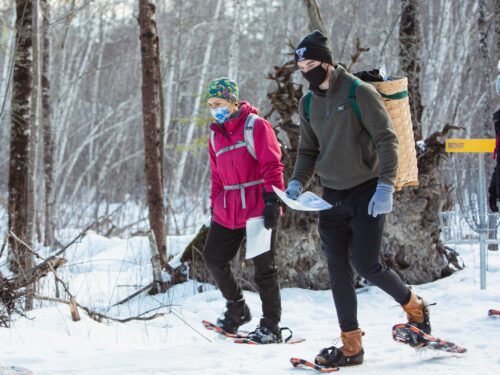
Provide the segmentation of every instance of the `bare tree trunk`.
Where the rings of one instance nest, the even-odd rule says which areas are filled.
[[[49,25],[50,15],[50,6],[47,0],[41,0],[41,9],[43,17],[42,33],[43,37],[42,60],[42,112],[43,134],[44,156],[43,154],[44,173],[45,191],[44,214],[45,218],[44,245],[49,246],[54,240],[52,217],[53,181],[53,172],[54,144],[52,139],[50,86],[49,75],[50,53]]]
[[[447,251],[440,238],[440,229],[436,219],[440,211],[448,209],[452,204],[451,187],[441,181],[441,167],[444,154],[444,145],[440,140],[455,128],[447,125],[442,131],[436,132],[423,141],[424,147],[417,149],[419,188],[406,188],[395,194],[394,210],[387,216],[383,247],[381,256],[385,263],[401,275],[405,282],[413,284],[432,281],[448,275],[454,271],[448,265],[454,259]],[[420,11],[420,1],[403,0],[401,4],[401,16],[399,40],[400,52],[400,65],[404,75],[408,75],[410,103],[415,140],[422,140],[422,118],[423,108],[420,95],[421,48]]]
[[[106,32],[106,21],[102,20],[102,14],[98,21],[98,39],[96,49],[98,55],[95,70],[93,85],[93,91],[91,111],[93,120],[89,125],[89,132],[93,128],[98,121],[99,115],[100,101],[99,94],[101,87],[101,73],[107,40],[105,40]],[[95,204],[94,213],[95,218],[97,219],[99,215],[98,193],[98,188],[95,184],[97,171],[96,167],[92,172],[87,174],[86,179],[88,189],[93,191],[94,195],[93,199]],[[91,141],[89,145],[88,154],[89,165],[94,161],[98,152],[97,142]]]
[[[38,146],[38,135],[40,118],[39,114],[40,104],[41,83],[40,34],[38,29],[41,23],[39,15],[40,7],[39,0],[32,0],[32,49],[33,53],[32,68],[32,82],[31,101],[30,124],[30,145],[28,175],[28,218],[27,233],[28,245],[33,246],[35,229],[37,198],[36,184],[37,174]]]
[[[172,120],[172,116],[174,104],[174,93],[175,89],[174,85],[177,77],[175,73],[178,71],[178,54],[177,50],[179,50],[180,30],[178,33],[176,40],[176,51],[170,54],[169,60],[169,64],[167,80],[166,85],[167,85],[166,94],[164,101],[165,108],[164,109],[164,122],[165,124],[163,136],[164,138],[164,144],[169,144],[170,127]],[[176,14],[176,18],[180,18],[180,10],[181,6],[177,6]]]
[[[165,101],[163,89],[163,77],[161,65],[161,57],[160,44],[158,41],[156,51],[156,64],[158,68],[158,76],[159,108],[158,112],[159,120],[160,142],[159,146],[160,156],[160,165],[161,175],[162,191],[165,192],[165,165],[164,161],[165,153],[165,139],[164,135],[166,130],[165,119]],[[166,228],[167,232],[168,232],[168,227]]]
[[[14,53],[14,45],[16,37],[15,36],[15,31],[9,28],[5,28],[1,35],[8,34],[3,38],[6,38],[6,44],[4,48],[3,67],[1,72],[0,81],[0,118],[2,115],[4,110],[7,103],[7,98],[10,90],[9,89],[11,81],[12,67],[13,66],[12,61]]]
[[[500,59],[500,0],[495,0],[495,19],[494,23],[495,31],[496,44],[495,42],[496,47],[495,54],[496,58],[495,60],[497,64],[497,72],[498,74],[499,68],[498,64],[499,64]]]
[[[320,12],[319,8],[315,0],[303,0],[308,12],[309,24],[309,31],[317,30],[315,29],[319,30],[324,34],[328,36],[329,34],[322,18]]]
[[[165,222],[165,214],[161,176],[160,146],[160,136],[158,124],[159,104],[159,72],[157,55],[158,39],[155,15],[155,5],[147,0],[139,0],[139,17],[141,48],[142,74],[142,94],[145,159],[145,168],[150,226],[154,233],[163,266],[167,267],[167,256]]]
[[[484,97],[485,103],[481,105],[482,109],[483,125],[485,133],[492,135],[493,128],[491,125],[492,112],[491,103],[492,82],[491,75],[491,67],[490,50],[488,44],[488,32],[490,25],[487,19],[487,6],[485,0],[479,0],[479,16],[478,20],[479,42],[479,47],[482,63],[480,64],[482,72],[482,76],[483,80],[482,84],[484,88]]]
[[[422,127],[421,123],[423,108],[420,92],[420,85],[421,59],[420,48],[421,44],[420,15],[420,0],[402,0],[401,5],[401,14],[399,40],[400,48],[399,54],[401,71],[408,77],[408,86],[410,106],[415,140],[418,141],[422,139]]]
[[[26,236],[27,244],[32,247],[35,242],[35,228],[37,220],[37,186],[38,148],[40,113],[41,83],[41,48],[39,28],[41,25],[39,0],[32,0],[32,49],[33,53],[32,74],[33,82],[31,96],[30,131],[30,142],[28,172],[28,215]],[[27,311],[33,309],[33,296],[35,293],[35,285],[31,284],[27,287],[26,306]],[[30,270],[34,265],[34,260],[32,256],[30,258],[31,264],[26,263]]]
[[[24,241],[26,240],[28,220],[28,180],[30,137],[30,121],[32,78],[32,4],[30,0],[16,0],[16,27],[17,33],[15,50],[11,113],[11,133],[9,179],[9,200],[8,204],[9,230]],[[13,236],[9,236],[10,260],[10,266],[13,272],[22,275],[30,269],[33,262],[32,256],[28,249],[16,240]]]
[[[164,284],[162,281],[161,266],[161,258],[158,252],[158,250],[154,235],[152,232],[148,232],[148,236],[150,247],[152,268],[153,270],[153,277],[154,291],[150,294],[155,294],[160,293],[165,291]]]
[[[417,154],[419,175],[419,188],[406,188],[395,194],[395,201],[394,210],[387,216],[383,250],[381,256],[384,262],[400,274],[405,282],[415,284],[432,281],[453,273],[453,269],[448,264],[454,262],[453,253],[449,253],[440,238],[440,230],[437,218],[440,211],[449,210],[453,203],[452,196],[453,187],[441,182],[441,172],[440,168],[445,154],[443,139],[447,137],[450,130],[456,130],[453,126],[446,125],[442,131],[434,133],[423,141],[425,145],[419,149]],[[455,264],[455,268],[460,266]]]
[[[161,173],[162,191],[165,191],[164,186],[165,188],[165,159],[165,139],[164,135],[166,130],[165,119],[165,100],[163,90],[163,79],[161,67],[160,52],[158,43],[157,59],[157,63],[159,71],[159,104],[159,112],[160,134],[160,143],[159,147],[160,151],[160,167]]]
[[[175,130],[171,127],[175,123],[174,116],[175,116],[179,98],[176,94],[176,89],[178,89],[178,83],[180,79],[180,59],[181,41],[183,29],[182,19],[183,11],[182,2],[178,0],[175,3],[175,20],[176,18],[175,29],[177,34],[173,42],[174,48],[170,55],[165,105],[165,115],[164,144],[168,145],[168,149],[164,153],[165,161],[164,165],[168,170],[175,171],[174,161],[172,156],[176,146],[173,135]],[[173,218],[172,200],[173,179],[171,178],[165,184],[167,194],[166,221],[169,232],[171,231]]]

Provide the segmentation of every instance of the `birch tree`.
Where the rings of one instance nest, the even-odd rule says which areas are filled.
[[[27,243],[33,247],[35,240],[35,229],[37,217],[37,180],[38,158],[38,147],[40,120],[41,75],[41,51],[40,34],[39,29],[41,25],[40,14],[40,5],[39,0],[32,0],[32,51],[33,55],[32,66],[32,76],[33,80],[31,96],[30,131],[30,138],[28,170],[28,203],[27,208],[28,216],[27,220],[26,237]],[[30,311],[33,307],[33,297],[35,290],[34,283],[27,286],[26,309]],[[26,270],[33,268],[34,264],[33,256],[29,256],[29,260],[26,264]]]
[[[492,130],[491,121],[492,116],[491,95],[493,88],[491,56],[492,54],[488,44],[490,24],[491,24],[487,19],[487,5],[485,0],[479,0],[479,16],[478,21],[479,43],[479,48],[481,60],[480,68],[482,75],[482,85],[484,90],[483,113],[483,125],[485,133],[493,134]]]
[[[179,95],[178,94],[181,77],[181,43],[184,32],[184,18],[183,20],[184,8],[181,0],[174,1],[174,21],[172,24],[175,32],[170,36],[171,46],[168,50],[168,65],[165,82],[166,86],[165,90],[164,111],[164,125],[163,142],[166,146],[164,152],[164,168],[173,172],[164,185],[167,193],[166,200],[167,229],[171,230],[174,217],[174,213],[172,207],[173,203],[171,191],[172,191],[176,165],[175,150],[176,144],[174,136],[179,127],[173,125],[177,123],[176,116],[178,112]]]
[[[421,57],[420,49],[421,43],[420,18],[420,0],[403,0],[401,3],[401,13],[399,38],[400,50],[399,56],[400,64],[400,68],[404,75],[408,77],[408,88],[414,135],[416,141],[422,139],[422,129],[421,122],[423,110],[420,91]]]
[[[39,0],[32,0],[32,51],[33,55],[32,72],[32,85],[31,100],[30,123],[30,144],[28,176],[28,217],[27,234],[28,244],[33,245],[34,239],[36,217],[37,195],[36,183],[37,177],[38,147],[38,143],[40,116],[40,102],[39,100],[41,92],[41,48],[39,27],[41,26],[40,17],[40,5]]]
[[[91,106],[91,112],[93,119],[90,125],[90,128],[97,123],[100,114],[98,110],[99,104],[100,106],[99,98],[101,83],[101,76],[103,61],[105,53],[105,47],[107,43],[105,39],[106,32],[105,25],[105,21],[102,20],[102,15],[98,19],[97,32],[98,36],[96,42],[97,59],[95,67],[95,71],[93,83],[93,99]],[[94,141],[89,142],[88,157],[89,163],[92,163],[95,159],[95,155],[97,152]],[[86,178],[87,180],[87,185],[90,189],[95,182],[93,178],[96,175],[88,174]],[[98,206],[96,205],[96,211]],[[96,212],[96,218],[98,215]]]
[[[41,80],[42,88],[42,111],[43,145],[44,184],[45,188],[44,203],[44,246],[49,246],[54,240],[52,217],[53,183],[53,162],[54,146],[52,138],[51,113],[50,92],[49,67],[50,59],[50,47],[49,30],[50,10],[48,0],[41,0],[40,3],[43,20],[42,21],[42,74]]]
[[[15,39],[15,32],[9,26],[4,18],[0,14],[0,26],[1,30],[0,49],[3,53],[3,65],[0,78],[0,116],[2,116],[6,108],[8,95],[11,81],[12,68],[13,64],[12,62]]]

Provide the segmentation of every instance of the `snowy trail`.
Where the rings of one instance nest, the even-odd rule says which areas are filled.
[[[263,346],[237,345],[202,327],[201,320],[205,319],[214,321],[223,310],[224,302],[219,292],[212,287],[191,281],[177,286],[164,295],[151,297],[140,296],[123,306],[112,308],[108,306],[128,295],[147,279],[150,271],[147,243],[137,238],[129,240],[107,239],[94,235],[81,242],[76,250],[68,253],[72,265],[65,268],[65,279],[70,281],[71,288],[78,291],[79,302],[114,316],[126,317],[163,305],[171,305],[174,312],[152,321],[121,323],[96,323],[81,310],[82,321],[73,323],[66,305],[46,305],[28,314],[34,319],[16,319],[11,329],[0,329],[0,366],[27,366],[35,375],[50,374],[204,374],[307,374],[315,371],[292,369],[289,357],[295,356],[311,359],[323,347],[332,345],[339,334],[335,311],[330,291],[313,291],[289,288],[282,290],[283,308],[282,326],[289,326],[297,336],[305,337],[308,341],[295,345],[277,345]],[[416,292],[437,305],[431,307],[431,320],[434,335],[467,347],[468,353],[462,356],[428,350],[418,351],[394,342],[391,337],[391,325],[405,320],[401,308],[388,296],[376,288],[369,286],[358,291],[360,324],[366,335],[364,339],[365,363],[361,366],[340,370],[340,373],[361,374],[500,374],[500,318],[487,317],[488,308],[500,308],[500,252],[489,252],[488,290],[480,291],[477,247],[463,246],[458,249],[467,267],[448,278],[415,287]],[[254,328],[260,317],[260,301],[257,294],[246,291],[245,295],[253,314],[253,321],[241,328],[249,330]],[[190,239],[181,237],[179,248]],[[48,293],[52,286],[48,282],[43,289]],[[202,293],[197,292],[200,286],[207,290]],[[158,312],[169,312],[165,307]]]

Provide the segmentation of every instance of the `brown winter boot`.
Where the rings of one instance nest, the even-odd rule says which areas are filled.
[[[418,296],[412,291],[410,299],[405,305],[401,305],[403,309],[407,315],[408,323],[415,326],[427,334],[431,334],[431,327],[429,317],[430,313],[426,303],[422,298]],[[420,346],[420,343],[415,342],[415,346]]]
[[[330,367],[360,365],[363,361],[364,351],[362,347],[362,337],[365,333],[360,329],[341,333],[341,339],[343,343],[342,347],[338,348],[334,346],[328,348],[322,349],[315,359],[315,363],[318,365]]]

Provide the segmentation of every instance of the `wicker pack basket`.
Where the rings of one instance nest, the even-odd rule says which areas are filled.
[[[392,80],[380,82],[370,82],[383,97],[385,106],[389,113],[399,142],[398,153],[398,166],[395,187],[396,190],[400,190],[406,186],[418,186],[418,170],[414,136],[412,126],[409,99],[407,93],[408,85],[408,81],[406,77],[392,77]]]

